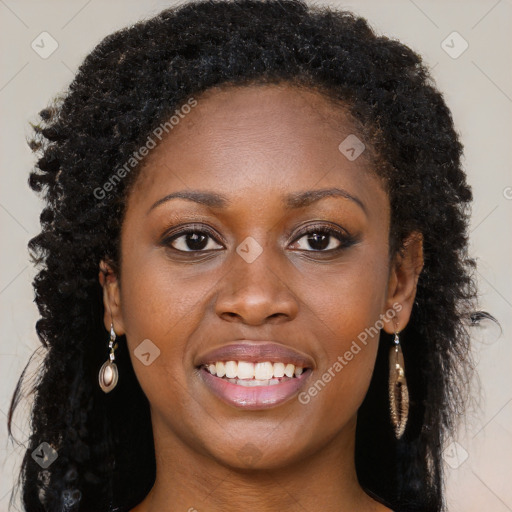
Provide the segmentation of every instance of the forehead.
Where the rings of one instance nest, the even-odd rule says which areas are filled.
[[[132,194],[134,199],[150,196],[155,200],[160,196],[173,190],[206,188],[227,195],[246,190],[263,194],[344,185],[348,188],[358,188],[360,195],[369,196],[375,193],[375,187],[382,188],[371,168],[371,160],[367,148],[355,159],[348,158],[343,152],[346,140],[349,146],[360,139],[347,112],[324,95],[314,90],[283,84],[269,85],[232,86],[210,89],[195,98],[196,105],[173,119],[178,121],[146,158]]]

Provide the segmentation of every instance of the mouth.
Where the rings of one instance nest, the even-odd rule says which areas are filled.
[[[207,356],[202,358],[202,362],[197,367],[200,377],[209,390],[224,402],[237,408],[255,410],[275,407],[293,398],[305,384],[315,364],[309,357],[282,345],[269,342],[252,344],[248,343],[226,346],[212,352]]]

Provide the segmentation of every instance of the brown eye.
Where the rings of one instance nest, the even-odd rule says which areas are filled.
[[[304,232],[300,237],[295,240],[291,247],[295,249],[307,251],[322,252],[336,251],[337,250],[352,245],[354,242],[353,238],[337,230],[323,226],[319,227],[313,227]]]
[[[192,229],[187,230],[183,230],[173,235],[165,240],[165,244],[172,247],[172,248],[182,252],[198,252],[208,250],[216,250],[224,248],[215,241],[209,232]]]

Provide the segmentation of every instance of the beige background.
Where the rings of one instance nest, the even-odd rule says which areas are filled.
[[[465,167],[475,195],[471,232],[471,252],[477,257],[482,307],[495,314],[503,328],[502,334],[494,326],[475,335],[475,347],[482,397],[467,417],[466,425],[444,454],[448,478],[447,487],[450,512],[512,512],[512,343],[512,267],[511,263],[512,177],[512,68],[511,64],[512,0],[448,1],[405,0],[389,1],[368,0],[346,3],[333,1],[331,5],[350,9],[367,17],[378,32],[400,39],[423,55],[448,103],[465,146]],[[0,0],[0,36],[2,44],[2,60],[0,75],[1,146],[0,211],[1,249],[0,284],[0,463],[0,512],[21,509],[17,500],[9,509],[9,500],[23,449],[7,439],[6,416],[15,384],[31,353],[40,345],[33,329],[37,315],[31,284],[34,272],[29,263],[26,247],[28,240],[39,231],[38,216],[42,205],[25,183],[34,159],[24,139],[31,134],[29,123],[52,96],[66,89],[83,57],[105,36],[114,30],[155,14],[173,2],[152,0],[78,0],[58,1]],[[31,43],[40,41],[42,32],[48,32],[59,46],[46,60],[32,49]],[[30,428],[21,408],[15,418],[14,432],[21,443],[25,441]],[[469,45],[465,52],[453,59],[465,42]],[[50,40],[46,38],[45,48],[50,49]]]

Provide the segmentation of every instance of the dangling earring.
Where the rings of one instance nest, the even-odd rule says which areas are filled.
[[[109,346],[110,351],[109,358],[102,366],[99,372],[99,384],[102,390],[106,393],[108,393],[114,389],[118,381],[118,370],[116,364],[114,363],[115,357],[114,351],[118,344],[115,344],[116,336],[112,322],[111,324]]]
[[[402,351],[399,340],[398,331],[395,331],[394,343],[390,350],[389,359],[389,392],[391,419],[394,429],[396,438],[400,439],[405,430],[407,422],[409,409],[409,394],[404,369],[404,360]]]

